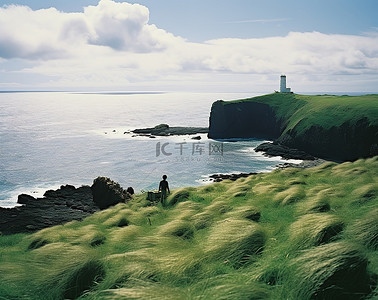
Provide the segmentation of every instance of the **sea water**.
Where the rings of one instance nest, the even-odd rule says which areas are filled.
[[[48,189],[55,189],[62,185],[69,184],[77,186],[90,185],[97,176],[106,176],[119,183],[125,188],[131,186],[138,192],[156,189],[163,173],[167,175],[171,189],[187,186],[196,186],[208,183],[210,174],[220,173],[265,172],[273,170],[283,160],[279,158],[268,158],[253,150],[262,140],[229,141],[214,141],[201,134],[201,140],[193,140],[191,136],[178,136],[153,138],[136,136],[128,132],[135,128],[153,127],[158,124],[165,123],[172,126],[208,127],[211,104],[218,99],[229,100],[251,97],[257,94],[227,93],[84,93],[60,92],[25,92],[7,93],[1,92],[0,97],[0,207],[11,207],[16,205],[18,195],[24,192],[39,198]]]

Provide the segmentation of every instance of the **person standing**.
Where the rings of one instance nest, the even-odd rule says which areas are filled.
[[[167,175],[163,175],[162,178],[164,179],[160,181],[159,187],[159,191],[161,191],[161,201],[162,205],[166,204],[164,202],[167,197],[167,192],[170,193],[169,186],[169,185],[166,179],[167,179]]]

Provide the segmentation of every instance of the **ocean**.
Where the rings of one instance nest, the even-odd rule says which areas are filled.
[[[106,176],[119,183],[123,188],[132,187],[137,193],[156,189],[163,174],[167,175],[171,189],[187,186],[197,186],[209,183],[209,175],[217,173],[269,172],[282,162],[287,162],[278,157],[268,158],[254,151],[255,147],[263,141],[254,139],[241,141],[214,141],[201,134],[202,140],[194,140],[189,136],[178,136],[153,138],[136,136],[128,133],[131,129],[150,127],[163,123],[173,126],[185,126],[204,127],[208,126],[211,104],[218,99],[229,100],[258,96],[252,93],[107,93],[37,92],[0,92],[0,207],[12,207],[16,205],[18,194],[25,193],[40,198],[47,189],[55,189],[62,185],[69,184],[77,186],[90,185],[97,176]]]

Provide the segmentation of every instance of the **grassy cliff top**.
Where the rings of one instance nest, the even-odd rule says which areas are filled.
[[[278,118],[288,122],[286,130],[293,129],[296,125],[298,130],[304,130],[314,125],[318,125],[326,129],[335,126],[337,127],[346,122],[355,123],[363,118],[367,118],[368,122],[373,125],[378,125],[378,94],[355,96],[314,95],[287,94],[276,93],[245,99],[224,102],[224,105],[246,102],[254,102],[265,103],[271,106],[276,113]]]
[[[327,163],[312,169],[286,169],[239,179],[234,182],[226,181],[195,188],[182,188],[173,191],[165,205],[150,206],[145,194],[136,195],[132,201],[97,213],[80,222],[76,221],[50,228],[28,235],[0,236],[0,299],[133,299],[311,299],[355,299],[378,296],[378,290],[374,289],[378,266],[377,254],[378,244],[378,157],[340,164]]]

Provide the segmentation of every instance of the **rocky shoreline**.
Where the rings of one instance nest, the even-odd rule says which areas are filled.
[[[310,168],[315,167],[324,163],[328,160],[323,159],[315,157],[303,151],[297,149],[293,149],[282,145],[276,142],[265,142],[256,147],[255,150],[257,152],[264,152],[264,155],[271,157],[280,156],[285,159],[303,160],[299,163],[286,163],[278,164],[277,167],[281,169],[286,168]],[[258,174],[258,173],[250,172],[252,173],[245,173],[223,174],[214,174],[210,175],[210,181],[215,182],[220,182],[224,180],[230,180],[234,181],[238,179]]]
[[[205,134],[209,132],[209,127],[171,127],[167,124],[161,124],[154,127],[149,128],[135,129],[129,132],[124,132],[134,134],[133,137],[139,136],[143,136],[151,138],[154,138],[158,136],[171,136],[190,135]],[[257,152],[264,152],[265,155],[270,156],[280,156],[285,159],[296,159],[308,161],[316,160],[319,159],[303,151],[296,149],[290,148],[279,143],[275,141],[273,142],[266,142],[259,145],[255,150]],[[200,140],[202,136],[195,136],[191,138]]]
[[[3,234],[30,233],[48,227],[61,224],[75,220],[81,220],[99,210],[93,201],[91,188],[87,186],[76,188],[70,185],[66,185],[55,191],[50,190],[45,193],[43,198],[35,198],[29,195],[24,194],[18,195],[18,203],[23,205],[12,208],[0,208],[0,232]]]
[[[256,175],[259,173],[252,172],[250,173],[242,173],[224,174],[213,174],[209,176],[211,182],[220,182],[224,180],[229,180],[234,181],[240,178],[244,178],[249,176],[252,175]]]
[[[79,221],[100,210],[116,204],[120,202],[128,202],[131,198],[131,194],[125,190],[117,183],[105,177],[99,177],[94,180],[93,186],[83,186],[77,188],[71,185],[65,185],[56,190],[47,190],[42,198],[35,198],[29,195],[24,194],[18,195],[18,204],[22,205],[12,208],[0,208],[0,234],[7,235],[21,233],[31,233],[49,227],[66,223],[75,220]]]
[[[255,150],[257,152],[264,152],[265,155],[270,156],[280,156],[285,159],[294,159],[310,161],[318,159],[313,156],[305,152],[300,150],[287,147],[276,142],[267,142],[259,145]]]
[[[131,199],[133,192],[132,187],[125,190],[117,183],[105,177],[98,177],[94,181],[92,186],[84,186],[77,188],[71,185],[63,185],[58,190],[47,190],[42,198],[35,198],[29,195],[24,194],[18,195],[18,202],[21,206],[10,208],[0,208],[0,234],[6,235],[20,233],[31,233],[49,227],[66,223],[75,220],[79,221],[98,211],[121,202],[126,202]],[[269,156],[281,156],[286,159],[299,159],[303,161],[299,164],[291,163],[284,163],[277,166],[279,168],[295,167],[298,168],[308,168],[323,164],[325,160],[313,157],[304,152],[293,149],[274,143],[263,143],[256,148],[256,151],[262,151]],[[249,173],[221,174],[214,174],[210,176],[210,181],[215,182],[220,182],[224,180],[229,180],[234,181],[238,179],[258,174],[254,172]],[[153,130],[149,129],[136,130],[142,134],[159,134],[163,135],[166,129]],[[196,131],[185,127],[180,127],[181,133],[186,134]],[[170,135],[177,131],[171,130]]]
[[[315,167],[322,164],[326,162],[327,161],[319,158],[316,158],[312,160],[304,160],[300,163],[285,163],[277,165],[277,167],[281,169],[293,167],[291,168],[301,168],[303,169]],[[244,178],[249,176],[252,175],[256,175],[260,173],[252,172],[250,173],[244,173],[222,174],[213,174],[209,176],[211,182],[220,182],[224,180],[229,180],[234,181],[240,178]]]
[[[275,156],[280,156],[285,159],[289,159],[302,160],[302,162],[298,163],[292,163],[288,162],[277,165],[278,168],[287,168],[291,167],[298,168],[308,168],[315,167],[329,161],[321,158],[315,157],[303,151],[297,149],[293,149],[280,144],[277,142],[267,142],[259,145],[255,150],[257,152],[264,152],[264,155],[272,157]]]
[[[313,160],[304,160],[300,163],[285,163],[277,165],[278,168],[291,168],[289,167],[296,168],[301,168],[303,169],[315,167],[327,162],[327,160],[317,158]]]

